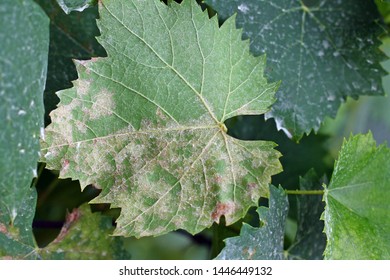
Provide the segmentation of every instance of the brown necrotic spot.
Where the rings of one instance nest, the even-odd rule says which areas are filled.
[[[219,185],[223,183],[223,179],[222,176],[218,175],[217,174],[214,178],[214,182]]]
[[[218,202],[215,207],[214,211],[212,212],[211,217],[215,222],[219,222],[221,216],[225,216],[230,214],[234,212],[235,206],[233,202],[229,202],[221,203],[223,202]]]
[[[69,167],[69,165],[70,161],[67,159],[66,159],[63,161],[62,170],[60,171],[65,172],[66,172]]]
[[[257,186],[258,185],[254,182],[251,182],[247,184],[248,189],[255,189]]]
[[[7,234],[8,232],[7,228],[4,224],[0,223],[0,233]]]

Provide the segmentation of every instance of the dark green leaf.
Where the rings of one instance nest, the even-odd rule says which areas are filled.
[[[378,48],[381,42],[376,38],[383,30],[378,23],[379,15],[374,1],[358,1],[354,0],[336,1],[303,1],[279,0],[275,1],[261,0],[234,0],[230,1],[216,0],[206,0],[218,13],[223,20],[237,11],[237,26],[243,28],[245,36],[251,40],[251,51],[256,55],[266,53],[269,61],[268,66],[268,76],[273,80],[282,80],[282,84],[277,94],[278,100],[273,107],[271,112],[267,114],[267,118],[274,117],[280,129],[297,140],[301,138],[304,133],[309,133],[312,129],[317,130],[326,116],[335,116],[340,104],[346,96],[373,95],[383,94],[381,87],[381,77],[384,73],[379,62],[385,58]]]
[[[39,137],[43,136],[43,92],[45,83],[49,42],[49,21],[39,6],[32,1],[26,0],[15,1],[11,0],[2,0],[0,4],[0,116],[1,123],[0,128],[0,258],[34,258],[35,243],[33,238],[31,225],[34,214],[36,195],[35,189],[30,188],[32,179],[37,176],[37,162],[39,158]]]

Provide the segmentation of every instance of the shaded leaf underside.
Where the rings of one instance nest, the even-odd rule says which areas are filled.
[[[179,228],[185,229],[192,233],[199,232],[224,216],[228,224],[241,218],[251,205],[256,205],[259,197],[267,195],[271,175],[280,172],[279,153],[273,149],[274,143],[258,141],[241,141],[228,136],[223,122],[228,118],[241,114],[263,114],[273,102],[277,84],[268,84],[263,76],[264,57],[255,58],[249,54],[248,42],[241,41],[241,32],[235,29],[234,18],[229,20],[219,29],[216,18],[210,20],[194,1],[185,1],[181,4],[172,3],[169,7],[158,1],[133,1],[107,1],[100,5],[100,19],[98,23],[102,35],[98,39],[108,53],[107,58],[78,63],[77,67],[80,79],[75,82],[75,87],[58,93],[61,101],[58,109],[51,114],[53,123],[47,128],[42,150],[48,167],[60,170],[61,177],[69,177],[80,180],[82,188],[91,183],[102,189],[102,194],[92,202],[111,203],[112,207],[121,207],[121,212],[114,234],[129,236],[157,235]]]

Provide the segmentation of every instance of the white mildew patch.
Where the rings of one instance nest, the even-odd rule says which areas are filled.
[[[98,94],[94,95],[92,101],[93,103],[90,114],[91,119],[98,119],[104,116],[107,116],[112,115],[115,110],[115,103],[113,99],[113,94],[107,91],[108,90],[103,90],[98,93]]]
[[[54,138],[57,139],[57,143],[53,143],[55,147],[56,144],[60,145],[64,143],[64,142],[70,144],[74,141],[73,137],[74,125],[74,118],[72,114],[73,110],[80,108],[82,104],[80,100],[74,99],[70,103],[64,106],[60,106],[55,110],[51,112],[50,116],[52,120],[52,123],[57,124],[61,124],[61,129],[57,133],[61,133],[62,137]],[[57,125],[53,125],[53,126],[46,128],[46,135],[52,128],[54,130]]]
[[[82,133],[83,134],[87,133],[88,129],[88,127],[85,122],[76,120],[73,122],[75,122],[75,126],[78,132]]]
[[[84,98],[88,96],[91,92],[90,90],[92,81],[84,79],[79,79],[73,82],[75,88],[77,88],[77,93],[80,98]],[[76,61],[76,63],[80,63],[80,61]]]

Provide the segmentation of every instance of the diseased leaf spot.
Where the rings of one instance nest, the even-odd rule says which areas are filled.
[[[229,215],[233,213],[235,209],[235,204],[232,202],[225,202],[227,203],[218,202],[214,210],[211,215],[211,217],[215,222],[219,222],[220,218],[223,216]]]
[[[244,247],[243,252],[242,250],[242,255],[245,259],[250,260],[252,260],[254,255],[256,254],[256,248],[252,247]]]
[[[217,185],[221,185],[223,183],[223,179],[222,176],[217,175],[214,177],[214,181]]]
[[[2,223],[0,223],[0,233],[7,234],[8,232],[7,227]]]
[[[70,161],[67,159],[66,158],[63,162],[63,164],[61,170],[61,171],[65,173],[67,170],[68,170]]]

